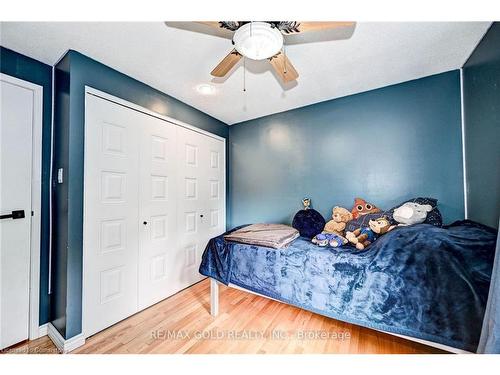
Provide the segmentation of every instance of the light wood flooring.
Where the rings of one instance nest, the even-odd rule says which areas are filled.
[[[247,354],[284,353],[419,353],[426,354],[443,352],[437,349],[373,330],[327,318],[307,311],[232,288],[220,285],[220,315],[214,319],[209,312],[210,291],[208,279],[203,281],[87,339],[86,344],[71,353],[126,353],[130,354],[153,353],[243,353]],[[54,353],[58,351],[47,336],[36,340],[20,344],[5,351],[12,353]]]

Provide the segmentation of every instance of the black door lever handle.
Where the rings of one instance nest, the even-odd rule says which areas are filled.
[[[25,218],[25,214],[24,210],[14,210],[16,211],[12,211],[11,214],[8,214],[0,215],[0,219],[6,219],[10,218],[15,219],[20,219]]]

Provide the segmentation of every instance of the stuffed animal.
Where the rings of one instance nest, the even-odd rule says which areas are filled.
[[[369,226],[371,230],[377,234],[379,236],[384,234],[388,232],[396,227],[396,225],[391,225],[390,221],[389,220],[385,215],[381,217],[374,220],[371,219],[369,222]]]
[[[369,228],[359,228],[352,232],[347,232],[346,237],[348,241],[355,245],[358,250],[362,250],[372,243],[380,236],[384,234],[393,229],[396,226],[391,224],[387,218],[384,216],[377,219],[369,221]]]
[[[324,247],[328,245],[335,248],[347,244],[348,240],[342,236],[337,235],[332,233],[323,232],[315,236],[311,241],[319,246]]]
[[[323,231],[312,239],[312,242],[320,246],[325,246],[329,245],[332,247],[340,247],[348,242],[344,235],[345,228],[348,221],[352,220],[352,214],[346,209],[342,207],[335,206],[332,211],[332,220],[328,221],[325,225]]]
[[[395,209],[393,215],[393,219],[402,225],[410,225],[422,223],[426,220],[427,214],[433,210],[432,206],[427,204],[422,205],[417,203],[410,202],[406,202],[401,206]]]
[[[355,198],[354,205],[351,211],[353,218],[356,219],[360,216],[372,213],[377,213],[382,211],[374,205],[360,198]]]
[[[305,198],[301,201],[305,208],[296,213],[294,217],[292,222],[292,226],[299,231],[300,235],[310,239],[322,231],[325,225],[325,220],[321,214],[317,211],[311,208],[311,198]]]
[[[303,207],[304,205],[304,210],[306,210],[310,209],[311,201],[311,199],[309,198],[304,198],[303,200],[302,198]]]
[[[328,221],[325,225],[323,232],[331,233],[335,234],[339,236],[344,236],[345,234],[346,223],[352,220],[353,218],[352,214],[346,209],[342,207],[335,206],[332,211],[332,220]]]
[[[363,250],[374,241],[375,241],[376,237],[375,233],[369,228],[362,227],[364,228],[359,228],[352,232],[347,232],[346,235],[347,240],[354,245],[355,245],[358,250]]]

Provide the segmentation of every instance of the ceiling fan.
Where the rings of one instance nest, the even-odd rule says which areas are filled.
[[[315,31],[346,27],[353,27],[356,22],[313,22],[291,21],[210,21],[208,22],[197,22],[211,27],[229,30],[234,32],[232,40],[234,47],[211,72],[211,75],[217,77],[224,77],[239,62],[242,57],[246,57],[253,60],[268,60],[281,79],[286,83],[297,79],[299,75],[297,71],[288,58],[283,47],[284,43],[284,36]]]

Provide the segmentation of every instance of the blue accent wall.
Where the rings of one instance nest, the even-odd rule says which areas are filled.
[[[48,283],[50,232],[50,170],[51,148],[52,84],[52,67],[39,61],[33,59],[6,48],[0,46],[0,72],[39,85],[43,87],[42,151],[41,202],[40,273],[40,297],[39,324],[46,324],[49,320],[50,296],[48,293]]]
[[[460,79],[459,70],[448,72],[296,109],[233,125],[229,129],[229,186],[230,226],[258,222],[277,222],[290,223],[295,212],[300,209],[302,197],[311,197],[313,206],[328,218],[334,205],[351,208],[355,197],[362,197],[384,209],[388,209],[408,198],[419,196],[436,197],[446,222],[464,218],[464,204],[461,129]]]
[[[85,86],[92,87],[149,109],[156,112],[176,119],[226,138],[228,134],[228,129],[226,124],[178,100],[75,51],[69,51],[65,57],[56,67],[55,148],[54,168],[65,167],[65,183],[57,185],[55,201],[59,205],[57,209],[58,218],[54,230],[56,261],[53,275],[61,282],[55,282],[61,290],[57,292],[58,297],[54,304],[53,323],[64,337],[70,338],[80,333],[82,329],[81,323],[82,313],[81,299],[82,285],[83,197],[84,133]]]
[[[500,23],[495,21],[463,67],[463,74],[465,125],[465,155],[467,175],[467,187],[468,215],[470,219],[474,220],[493,227],[498,227],[500,211],[500,74]]]

